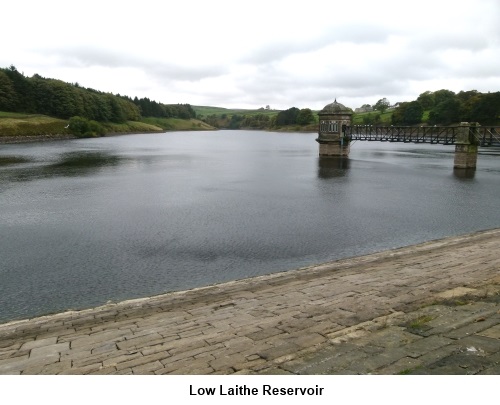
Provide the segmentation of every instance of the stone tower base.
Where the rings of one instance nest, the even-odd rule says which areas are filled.
[[[348,157],[350,149],[350,145],[349,143],[342,145],[338,142],[332,143],[320,143],[319,148],[319,156],[337,156]]]

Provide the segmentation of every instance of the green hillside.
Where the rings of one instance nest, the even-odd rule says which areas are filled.
[[[278,114],[280,110],[267,109],[263,108],[255,109],[230,109],[221,107],[203,106],[191,106],[196,113],[196,117],[206,117],[212,115],[224,115],[230,116],[238,114],[239,115],[251,115],[262,114],[272,116]]]
[[[0,112],[0,139],[39,137],[40,139],[47,138],[67,138],[74,137],[67,126],[69,121],[40,114],[29,114],[6,112]],[[212,130],[214,128],[199,120],[195,119],[159,118],[148,117],[140,119],[142,121],[128,121],[121,123],[99,123],[103,130],[103,135],[126,133],[143,133],[171,131],[194,130]]]

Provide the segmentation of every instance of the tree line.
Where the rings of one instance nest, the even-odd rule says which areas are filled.
[[[380,99],[372,106],[366,104],[362,106],[372,108],[374,113],[362,114],[364,124],[378,125],[382,123],[381,115],[389,111],[389,115],[383,120],[385,124],[408,126],[421,124],[434,125],[449,125],[461,122],[477,122],[481,125],[500,125],[500,92],[488,93],[482,93],[475,90],[455,92],[445,89],[433,91],[427,91],[419,95],[416,100],[408,102],[401,102],[392,107],[386,98]],[[214,127],[236,129],[242,128],[263,129],[272,129],[295,125],[304,126],[316,122],[318,115],[308,108],[300,109],[293,107],[273,115],[259,114],[235,114],[231,116],[224,114],[219,115],[213,114],[202,119]]]
[[[146,98],[141,99],[101,92],[90,88],[81,87],[78,83],[71,84],[56,79],[44,78],[37,74],[27,78],[12,65],[8,68],[0,68],[0,111],[42,114],[64,119],[68,119],[76,116],[92,121],[122,123],[128,121],[137,121],[144,117],[182,118],[187,119],[196,117],[196,113],[189,104],[179,104],[169,105],[156,102]]]
[[[477,122],[482,125],[497,125],[500,121],[500,92],[488,93],[482,93],[475,90],[455,92],[444,89],[436,91],[427,91],[419,95],[415,101],[397,103],[396,107],[392,112],[391,123],[394,125],[416,125],[425,122],[431,125],[446,125],[455,124],[461,122]],[[382,113],[389,108],[389,106],[386,99],[381,99],[372,107]]]
[[[272,115],[259,113],[255,114],[237,114],[229,115],[225,113],[221,114],[212,114],[205,117],[198,117],[208,124],[218,128],[239,129],[243,128],[250,129],[269,129],[278,128],[286,126],[304,126],[315,122],[315,115],[310,108],[299,109],[294,106],[288,109]]]

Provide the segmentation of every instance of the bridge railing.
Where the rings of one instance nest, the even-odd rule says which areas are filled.
[[[500,127],[488,127],[476,127],[474,135],[478,141],[480,146],[500,146]],[[473,128],[470,129],[473,130]]]
[[[454,144],[458,131],[458,127],[434,127],[386,126],[382,127],[366,125],[356,125],[346,128],[346,136],[351,140],[379,141],[396,142],[419,143]]]
[[[417,143],[429,143],[434,144],[455,145],[460,126],[422,126],[418,127],[402,126],[382,126],[360,125],[346,126],[344,136],[351,140],[394,142]],[[480,146],[500,146],[500,127],[493,127],[471,126],[469,130]]]

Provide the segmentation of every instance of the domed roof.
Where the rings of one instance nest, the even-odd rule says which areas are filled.
[[[338,103],[335,98],[334,102],[327,105],[318,113],[320,114],[352,114],[352,110],[342,104]]]

